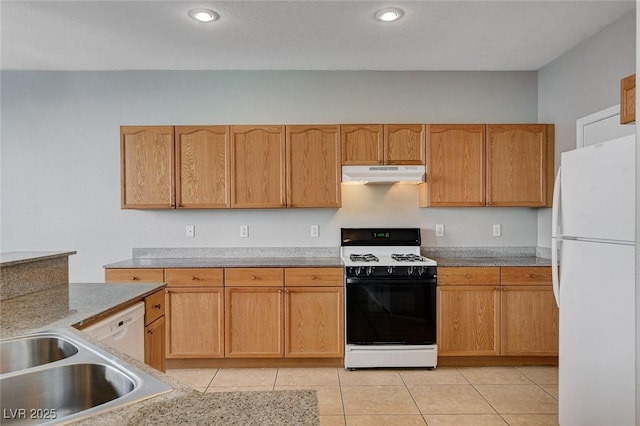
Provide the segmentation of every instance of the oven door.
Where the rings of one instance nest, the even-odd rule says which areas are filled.
[[[436,344],[436,283],[431,281],[397,278],[385,279],[355,278],[346,278],[346,336],[347,344],[377,345],[382,344],[427,345]]]

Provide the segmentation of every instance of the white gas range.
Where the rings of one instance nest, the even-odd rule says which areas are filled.
[[[437,363],[436,324],[436,300],[437,266],[435,261],[420,255],[420,230],[416,228],[342,228],[341,254],[345,267],[345,327],[346,333],[345,368],[404,367],[435,367]]]

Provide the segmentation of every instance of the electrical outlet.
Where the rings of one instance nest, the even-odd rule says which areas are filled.
[[[241,225],[240,228],[240,237],[243,238],[248,238],[248,225]]]
[[[194,238],[195,236],[195,226],[193,225],[186,225],[186,237],[189,238]]]
[[[444,224],[436,224],[436,237],[444,237]]]
[[[311,225],[310,230],[310,236],[314,238],[320,237],[319,236],[319,225]]]
[[[494,224],[493,227],[493,236],[499,237],[500,235],[501,237],[501,225],[499,224]]]

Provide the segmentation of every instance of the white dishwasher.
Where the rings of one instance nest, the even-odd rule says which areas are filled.
[[[139,360],[144,362],[144,321],[145,305],[143,301],[133,306],[119,312],[82,330],[94,338]]]

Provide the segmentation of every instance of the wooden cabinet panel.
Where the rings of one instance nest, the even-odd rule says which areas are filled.
[[[386,124],[384,127],[384,164],[401,164],[405,165],[410,164],[425,164],[424,146],[425,140],[425,126],[422,124]]]
[[[485,125],[459,125],[428,125],[426,140],[427,175],[425,183],[419,186],[419,205],[424,207],[431,206],[481,206],[485,204]]]
[[[338,125],[329,125],[325,126],[286,126],[287,168],[287,203],[289,207],[340,207],[341,201],[340,191],[341,173],[340,148],[340,134]]]
[[[311,286],[315,287],[332,286],[343,286],[343,275],[344,273],[342,268],[285,268],[285,286]]]
[[[552,285],[551,268],[547,267],[501,267],[501,285]]]
[[[160,371],[165,372],[166,370],[166,360],[165,351],[166,339],[165,316],[161,316],[153,322],[145,327],[144,348],[144,360],[146,364]]]
[[[503,286],[501,293],[501,322],[502,326],[501,355],[529,355],[552,356],[558,355],[558,337],[559,312],[553,295],[552,286]]]
[[[232,173],[231,186],[231,206],[235,208],[280,208],[285,206],[285,126],[231,126],[231,169]]]
[[[170,126],[121,126],[120,130],[121,136],[121,205],[122,209],[135,208],[173,208],[175,204],[174,183],[174,128]]]
[[[222,288],[169,288],[167,290],[167,358],[220,358],[224,356],[224,294]]]
[[[315,358],[322,357],[343,357],[344,340],[343,333],[343,287],[288,287],[285,291],[285,357],[300,358],[311,357]]]
[[[375,124],[369,125],[341,125],[342,155],[342,165],[355,165],[382,164],[384,160],[383,143],[383,126]]]
[[[491,286],[447,286],[438,288],[438,302],[437,306],[438,318],[438,347],[439,355],[500,355],[500,294],[499,287]]]
[[[500,267],[438,267],[438,286],[457,285],[491,285],[495,286],[500,284]]]
[[[225,292],[225,357],[240,358],[244,357],[259,358],[282,357],[284,353],[283,324],[284,316],[282,288],[246,287],[240,288],[226,287]]]
[[[273,287],[280,287],[284,285],[284,272],[283,268],[225,268],[225,286],[230,287],[238,287],[243,286],[256,287],[260,286]]]
[[[523,125],[487,125],[486,157],[487,205],[494,206],[550,206],[553,177],[553,150],[553,126],[541,124],[527,124]]]
[[[634,73],[633,75],[628,76],[621,80],[620,87],[620,124],[626,124],[635,122],[635,83],[636,77]]]
[[[230,193],[228,160],[229,154],[229,126],[177,126],[175,130],[176,150],[176,207],[181,208],[230,208]]]
[[[165,279],[169,287],[203,287],[207,286],[216,287],[222,287],[224,283],[224,272],[223,268],[189,268],[187,269],[165,269]]]
[[[164,269],[153,269],[135,268],[133,269],[105,269],[105,282],[110,283],[164,283]]]
[[[145,325],[148,325],[156,320],[161,317],[165,315],[165,294],[164,290],[160,290],[144,298],[145,306],[145,319],[144,321]]]

